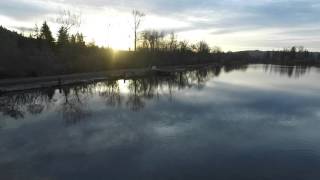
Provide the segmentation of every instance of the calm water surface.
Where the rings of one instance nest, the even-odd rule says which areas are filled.
[[[165,76],[152,76],[127,80],[119,80],[52,89],[40,90],[0,96],[0,179],[7,180],[15,179],[32,180],[80,180],[85,179],[136,180],[192,180],[201,179],[272,180],[276,179],[283,180],[320,180],[320,70],[316,68],[271,66],[263,65],[250,65],[250,66],[201,69],[182,73],[175,73]]]

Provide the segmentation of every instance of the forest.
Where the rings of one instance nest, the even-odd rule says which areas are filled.
[[[83,33],[78,33],[72,34],[70,30],[77,20],[69,21],[61,20],[61,26],[55,38],[47,22],[45,20],[40,27],[35,27],[34,32],[27,36],[23,35],[0,26],[0,78],[36,77],[80,73],[96,72],[121,69],[146,68],[150,68],[154,66],[178,66],[200,64],[214,64],[221,65],[244,64],[254,63],[292,65],[319,65],[320,57],[319,53],[310,52],[302,46],[294,46],[290,49],[286,48],[282,50],[274,51],[252,51],[230,52],[224,52],[218,47],[211,47],[204,41],[200,41],[196,43],[191,43],[187,41],[178,41],[177,35],[173,32],[154,30],[150,30],[138,31],[140,23],[140,18],[145,15],[137,11],[133,11],[135,25],[134,30],[135,41],[133,50],[121,51],[116,51],[111,48],[99,47],[92,42],[90,43],[85,42]]]

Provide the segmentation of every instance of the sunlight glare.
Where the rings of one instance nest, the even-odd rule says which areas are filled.
[[[111,28],[109,32],[108,31],[107,47],[110,47],[116,50],[129,50],[131,47],[132,42],[131,37],[131,33],[128,28],[117,26],[119,27]]]
[[[118,86],[119,84],[120,91],[122,94],[126,94],[130,93],[130,91],[128,87],[129,83],[129,80],[120,79],[122,80],[118,80]]]

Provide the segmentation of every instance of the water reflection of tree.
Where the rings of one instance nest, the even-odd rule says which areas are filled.
[[[249,65],[247,64],[234,64],[232,65],[227,65],[223,67],[225,72],[228,73],[233,71],[236,70],[246,71],[248,69]]]
[[[116,107],[121,106],[122,102],[121,101],[120,89],[118,81],[114,81],[108,81],[99,83],[97,86],[98,90],[99,89],[98,93],[100,97],[104,98],[104,100],[108,106]]]
[[[42,113],[47,108],[57,101],[53,98],[57,91],[54,89],[45,89],[41,90],[20,93],[14,94],[10,94],[4,95],[0,97],[0,112],[5,116],[9,116],[15,119],[23,119],[27,113],[33,115],[37,115]],[[70,87],[64,87],[60,89],[60,93],[62,96],[63,100],[61,105],[59,105],[63,118],[68,124],[72,124],[80,121],[88,116],[89,112],[86,108],[85,102],[87,102],[88,98],[93,94],[94,84],[87,85],[78,85]]]
[[[143,80],[138,80],[134,79],[136,80],[131,80],[128,87],[129,91],[130,91],[127,102],[126,103],[129,108],[133,111],[138,111],[145,107],[145,103],[142,99],[145,92],[145,87],[142,87],[145,85]]]
[[[109,81],[94,83],[80,84],[71,86],[61,87],[59,92],[55,89],[48,89],[2,96],[0,99],[0,110],[5,116],[9,116],[16,119],[24,118],[27,113],[34,115],[40,114],[51,105],[56,105],[62,114],[63,119],[69,124],[77,123],[87,118],[90,114],[87,102],[96,94],[102,99],[104,100],[107,106],[118,107],[123,105],[119,84],[117,80],[111,80]],[[177,92],[189,88],[202,89],[210,79],[220,75],[222,67],[207,67],[203,68],[179,72],[173,72],[164,76],[154,75],[150,75],[129,80],[128,88],[129,92],[125,100],[125,104],[131,111],[138,111],[142,109],[146,106],[148,100],[159,100],[161,96],[172,100]],[[240,69],[245,70],[248,66],[229,66],[224,68],[224,70],[229,72],[235,69]],[[294,69],[300,73],[304,73],[303,69]]]
[[[271,72],[277,74],[279,74],[281,76],[286,76],[290,78],[299,78],[303,76],[310,71],[311,67],[305,66],[288,66],[270,65],[264,65],[264,67],[263,67],[265,72]]]
[[[221,68],[217,67],[210,67],[188,71],[182,72],[173,72],[165,76],[156,76],[158,75],[144,77],[136,79],[130,80],[128,88],[129,88],[129,92],[128,99],[126,104],[130,109],[134,111],[138,111],[144,108],[146,104],[146,100],[155,98],[159,99],[161,93],[162,96],[167,95],[169,98],[169,100],[172,100],[175,92],[188,88],[192,88],[194,87],[198,89],[202,89],[205,85],[212,77],[220,75]]]
[[[206,83],[211,77],[209,76],[210,72],[209,73],[208,69],[198,69],[200,70],[192,71],[186,74],[187,78],[189,81],[189,87],[196,87],[198,89],[203,89]]]
[[[65,121],[68,125],[72,125],[80,122],[84,119],[88,117],[90,114],[85,103],[90,98],[93,93],[92,89],[93,89],[92,85],[77,85],[79,86],[71,87],[73,88],[67,87],[61,88],[60,91],[63,96],[63,103],[61,104],[61,108],[62,116]]]
[[[34,115],[42,113],[46,106],[48,106],[50,99],[45,92],[41,91],[38,91],[34,92],[28,92],[16,94],[11,94],[4,96],[0,97],[0,110],[4,115],[9,116],[15,119],[25,118],[24,117],[27,112]]]

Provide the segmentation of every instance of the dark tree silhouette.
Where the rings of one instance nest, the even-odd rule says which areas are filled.
[[[133,10],[132,12],[133,18],[134,28],[133,26],[134,30],[134,49],[136,52],[137,48],[137,39],[138,35],[137,35],[139,27],[140,27],[142,20],[142,19],[145,15],[144,13],[137,10]]]
[[[42,39],[46,41],[50,47],[54,47],[54,41],[55,41],[52,35],[52,33],[46,21],[45,21],[42,26],[40,32],[40,39]]]
[[[204,65],[209,64],[223,65],[251,63],[291,65],[320,66],[320,53],[310,52],[304,48],[299,46],[278,51],[254,51],[232,52],[224,53],[217,47],[210,49],[209,44],[203,41],[196,44],[189,43],[185,41],[178,42],[176,34],[157,30],[148,30],[140,33],[141,43],[137,44],[138,32],[144,14],[138,11],[133,11],[135,40],[135,49],[140,48],[139,52],[133,53],[125,51],[118,51],[116,57],[111,48],[101,48],[92,43],[86,44],[82,33],[71,34],[70,28],[80,25],[80,17],[67,11],[58,21],[61,26],[58,35],[56,44],[47,22],[43,23],[40,29],[36,26],[34,32],[31,36],[27,37],[15,32],[0,27],[0,78],[36,77],[78,73],[85,73],[120,69],[143,68],[171,66]]]
[[[290,55],[292,59],[295,59],[296,58],[296,54],[297,48],[294,46],[293,46],[290,51]]]
[[[35,24],[33,31],[31,35],[32,38],[36,39],[40,38],[40,30],[37,24]]]
[[[58,48],[64,48],[69,42],[69,36],[67,28],[66,28],[62,26],[62,28],[61,26],[58,32],[58,36],[57,43]],[[74,41],[76,41],[76,39],[74,36]]]
[[[170,34],[169,41],[169,48],[168,46],[169,51],[172,51],[173,52],[177,50],[178,46],[177,36],[173,30]]]
[[[196,47],[196,51],[199,53],[203,54],[207,54],[210,53],[210,48],[208,44],[204,41],[199,41],[201,42],[197,43]]]
[[[161,48],[161,43],[166,34],[164,31],[149,30],[145,30],[147,31],[142,32],[141,36],[142,42],[142,48],[147,49],[148,49],[153,52],[155,51],[159,51]]]
[[[180,41],[178,44],[178,49],[179,49],[181,53],[186,54],[184,53],[191,52],[192,51],[189,45],[189,42],[187,41]]]

